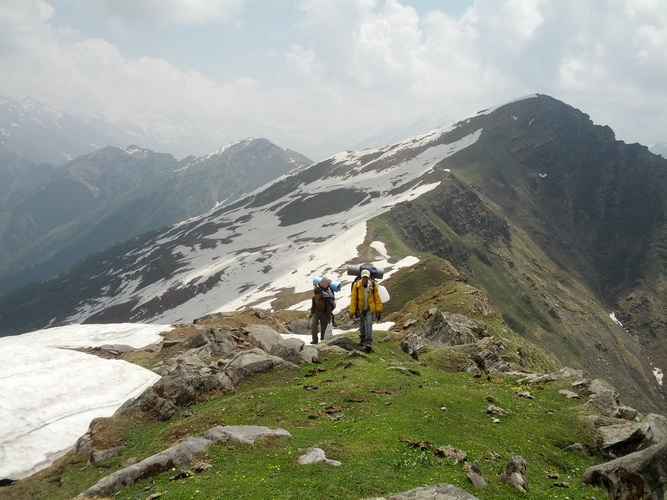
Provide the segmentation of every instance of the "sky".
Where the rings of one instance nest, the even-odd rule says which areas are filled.
[[[411,122],[442,125],[528,94],[545,93],[588,113],[595,124],[610,125],[620,140],[648,145],[667,140],[667,3],[663,0],[132,0],[2,0],[0,8],[0,95],[11,97],[29,96],[54,107],[133,123],[175,149],[202,156],[223,145],[249,137],[263,137],[317,160],[346,149],[367,136]]]

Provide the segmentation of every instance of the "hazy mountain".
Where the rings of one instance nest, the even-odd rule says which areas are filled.
[[[0,147],[32,162],[61,165],[79,156],[90,153],[103,146],[126,144],[137,141],[138,137],[101,119],[95,120],[91,118],[83,120],[56,108],[44,104],[30,97],[12,98],[0,96]]]
[[[282,178],[244,198],[165,229],[145,234],[90,259],[62,278],[17,292],[0,303],[0,328],[7,334],[63,323],[176,322],[251,304],[260,307],[303,307],[313,274],[344,278],[348,263],[373,262],[379,255],[373,241],[383,241],[394,260],[410,255],[433,254],[450,261],[476,287],[484,291],[512,329],[550,352],[562,362],[609,380],[623,392],[624,399],[643,408],[667,408],[660,371],[667,365],[667,340],[661,334],[667,322],[665,277],[667,162],[640,145],[616,141],[612,129],[594,125],[586,114],[552,98],[540,95],[527,97],[387,147],[340,154]]]
[[[28,175],[29,171],[39,170],[36,165],[4,170],[6,177],[17,171],[25,175],[14,175],[15,187],[0,208],[0,292],[6,292],[22,284],[51,277],[89,255],[142,233],[206,212],[222,201],[234,199],[293,169],[308,166],[310,160],[296,153],[278,147],[263,139],[249,139],[225,147],[203,158],[188,158],[179,162],[172,156],[133,146],[119,148],[108,146],[78,158],[60,167],[44,167],[40,175]]]

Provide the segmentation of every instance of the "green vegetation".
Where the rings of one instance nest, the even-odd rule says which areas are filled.
[[[123,450],[94,467],[86,464],[86,456],[69,455],[45,471],[0,491],[7,498],[68,499],[85,490],[104,476],[170,447],[187,436],[195,436],[216,425],[258,425],[288,430],[293,437],[267,440],[250,445],[219,444],[210,448],[204,460],[210,467],[177,480],[178,469],[144,480],[113,497],[121,499],[149,498],[159,492],[161,499],[262,499],[317,498],[356,499],[385,496],[418,487],[442,482],[457,485],[483,500],[526,498],[512,487],[500,485],[497,478],[514,454],[526,459],[531,498],[589,498],[603,495],[599,490],[579,483],[583,472],[589,466],[603,461],[595,452],[592,429],[582,419],[581,406],[557,393],[559,386],[520,387],[513,375],[477,376],[467,373],[447,373],[411,359],[400,350],[398,334],[377,331],[373,354],[353,356],[322,351],[320,364],[302,366],[299,371],[279,371],[255,377],[230,395],[209,394],[207,398],[183,410],[167,423],[143,419],[113,418],[100,421],[96,434],[110,445],[121,445]],[[489,487],[476,491],[462,470],[464,464],[436,456],[436,448],[447,444],[467,452],[467,462],[478,460]],[[297,459],[311,447],[321,447],[329,458],[343,463],[339,467],[320,463],[299,466]],[[509,412],[496,423],[485,411],[491,402]],[[581,456],[564,450],[566,445],[580,442],[589,453]],[[532,391],[534,400],[517,396],[519,390]],[[571,488],[554,486],[556,482],[567,482]]]

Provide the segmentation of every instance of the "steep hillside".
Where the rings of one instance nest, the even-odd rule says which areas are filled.
[[[586,114],[547,96],[529,96],[386,148],[343,153],[286,177],[240,200],[164,230],[136,238],[89,261],[61,279],[18,292],[0,303],[3,332],[11,333],[62,322],[179,322],[216,311],[237,310],[247,303],[259,307],[304,309],[312,276],[327,274],[349,283],[347,264],[382,262],[391,274],[399,269],[402,257],[415,255],[423,260],[430,254],[448,260],[469,283],[485,292],[510,329],[539,345],[562,361],[611,380],[630,403],[646,409],[667,407],[659,371],[667,365],[667,346],[658,334],[665,321],[664,223],[665,161],[643,147],[617,142],[610,128],[594,125]],[[389,255],[378,252],[375,240],[384,243]]]

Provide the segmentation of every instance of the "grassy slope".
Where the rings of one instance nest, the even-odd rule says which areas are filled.
[[[556,393],[559,386],[520,387],[513,376],[476,377],[468,373],[448,373],[415,362],[400,350],[398,334],[376,332],[375,352],[366,357],[321,353],[322,364],[302,366],[300,372],[288,371],[261,375],[240,387],[235,395],[210,394],[206,399],[180,412],[169,422],[120,419],[103,419],[98,432],[111,445],[123,445],[122,451],[97,466],[86,465],[86,457],[74,455],[63,458],[51,468],[15,485],[0,489],[0,498],[68,499],[80,493],[104,475],[163,450],[187,436],[197,435],[216,425],[258,425],[289,430],[293,437],[257,443],[253,446],[222,444],[210,448],[206,460],[212,467],[185,479],[170,481],[179,471],[171,471],[146,480],[124,491],[114,498],[147,498],[159,491],[163,498],[319,498],[356,499],[391,494],[429,484],[444,482],[458,485],[482,499],[524,498],[511,487],[498,485],[498,478],[511,456],[519,454],[527,461],[532,498],[589,498],[602,492],[579,483],[584,468],[602,461],[596,452],[581,456],[563,450],[565,446],[578,441],[588,450],[594,450],[593,432],[581,419],[581,406]],[[478,460],[489,487],[475,491],[462,470],[463,465],[434,455],[434,449],[447,444],[466,451],[469,461]],[[342,461],[340,468],[324,464],[297,465],[297,458],[313,445],[325,449],[328,458]],[[486,412],[490,400],[509,412],[496,424]],[[516,393],[519,389],[532,391],[536,399],[520,398]],[[432,443],[429,449],[413,448],[407,441]],[[556,481],[566,481],[572,488],[554,487]],[[557,474],[559,479],[548,479],[549,474]],[[493,459],[491,453],[498,453],[501,458]],[[390,367],[403,366],[409,372]]]

